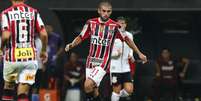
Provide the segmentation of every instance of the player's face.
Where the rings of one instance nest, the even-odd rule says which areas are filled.
[[[125,20],[118,20],[117,23],[121,26],[121,30],[124,31],[125,31],[127,25]]]
[[[99,9],[98,7],[98,12],[100,16],[102,19],[103,20],[108,20],[112,12],[112,7],[110,6],[102,5]]]
[[[170,52],[169,51],[165,49],[166,50],[163,50],[161,54],[163,58],[166,58],[164,59],[169,58],[170,58]]]

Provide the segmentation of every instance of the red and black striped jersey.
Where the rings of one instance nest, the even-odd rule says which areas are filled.
[[[5,10],[1,13],[1,28],[2,32],[7,31],[9,31],[11,34],[9,41],[6,46],[5,59],[7,61],[13,61],[11,62],[26,60],[35,60],[36,51],[35,46],[34,39],[35,33],[39,33],[40,31],[44,29],[44,25],[39,13],[37,10],[25,4],[16,4],[18,5],[14,5]]]
[[[88,20],[86,24],[85,24],[81,33],[80,34],[81,39],[84,40],[88,38],[90,39],[90,45],[89,54],[87,58],[86,66],[87,68],[91,68],[96,66],[100,66],[101,67],[105,70],[108,70],[110,66],[110,62],[112,47],[113,47],[114,39],[117,38],[121,39],[123,42],[124,38],[122,34],[119,30],[119,28],[120,26],[114,21],[110,19],[106,22],[101,22],[100,18],[94,18],[89,20]]]

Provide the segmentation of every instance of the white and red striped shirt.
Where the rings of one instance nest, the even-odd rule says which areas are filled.
[[[35,33],[39,33],[40,31],[44,29],[44,25],[39,13],[37,10],[25,4],[16,4],[18,5],[14,5],[5,10],[1,13],[1,29],[3,33],[3,31],[7,31],[11,32],[11,36],[7,45],[6,44],[5,60],[8,61],[13,62],[20,61],[35,60],[36,54],[36,52],[34,40]]]
[[[86,24],[85,24],[81,33],[80,32],[80,37],[84,40],[88,38],[90,38],[90,47],[89,54],[87,58],[86,67],[88,68],[92,68],[96,66],[100,66],[101,67],[105,70],[108,71],[110,66],[111,53],[114,42],[114,39],[117,38],[121,39],[123,42],[124,38],[122,34],[119,30],[119,28],[120,26],[114,21],[110,19],[106,22],[105,23],[101,22],[100,18],[94,18],[89,20],[88,20]]]

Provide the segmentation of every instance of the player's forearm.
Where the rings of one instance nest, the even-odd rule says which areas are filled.
[[[81,43],[82,41],[81,37],[79,36],[78,36],[70,43],[70,47],[69,45],[70,49],[71,49],[75,47]]]
[[[40,32],[40,37],[42,44],[42,50],[40,50],[44,52],[47,51],[48,37],[47,32],[44,30]]]
[[[138,48],[134,42],[134,40],[133,42],[130,38],[126,37],[125,36],[125,40],[128,45],[135,53],[140,54],[141,54],[140,50]]]
[[[11,33],[8,31],[4,31],[2,34],[2,38],[1,51],[3,51],[3,49],[5,46],[10,37]]]
[[[158,63],[156,63],[156,73],[160,73],[160,67]]]
[[[185,64],[184,67],[183,71],[181,72],[186,73],[187,69],[189,64]]]

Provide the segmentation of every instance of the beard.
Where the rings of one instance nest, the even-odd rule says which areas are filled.
[[[102,16],[100,17],[103,22],[104,22],[108,21],[109,17],[105,16]]]

